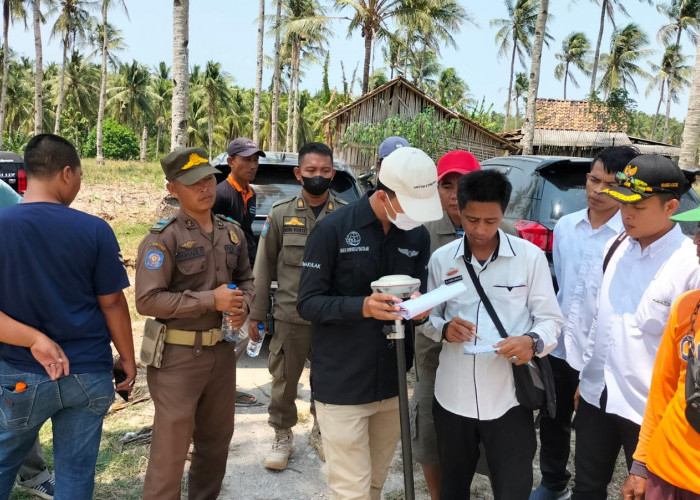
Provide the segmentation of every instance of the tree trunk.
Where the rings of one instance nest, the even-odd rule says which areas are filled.
[[[62,64],[59,88],[58,100],[57,104],[54,128],[54,134],[60,134],[60,120],[62,112],[65,87],[65,75],[67,63],[67,53],[69,41],[68,39],[68,35],[66,34],[63,41],[63,60]]]
[[[663,79],[661,83],[660,90],[660,97],[657,106],[650,137],[649,138],[650,140],[654,140],[654,136],[658,123],[660,115],[660,108],[662,103],[664,99],[664,95],[665,79]]]
[[[103,0],[102,5],[102,21],[103,19],[102,34],[103,38],[102,51],[101,80],[98,112],[96,130],[96,160],[98,165],[104,165],[103,144],[103,125],[105,108],[107,77],[107,22],[108,0]]]
[[[368,90],[369,78],[370,65],[373,31],[371,30],[364,30],[364,35],[365,39],[364,43],[365,47],[364,54],[363,76],[362,89],[362,95],[366,94]]]
[[[568,61],[565,67],[564,89],[564,95],[563,99],[565,100],[567,99],[566,94],[567,96],[567,88],[568,72],[569,64]]]
[[[207,125],[208,129],[208,154],[210,163],[212,159],[213,143],[213,130],[214,112],[210,109],[208,112],[208,121]]]
[[[171,150],[180,147],[186,146],[187,136],[188,114],[189,82],[188,53],[188,32],[189,0],[173,0],[173,79],[174,85],[172,99],[172,125]]]
[[[280,59],[280,36],[281,9],[282,1],[277,0],[276,5],[275,38],[275,53],[274,62],[273,85],[273,90],[271,114],[271,151],[279,151],[278,146],[278,129],[279,111],[281,68]]]
[[[666,107],[663,138],[663,143],[668,143],[669,133],[669,125],[671,104],[673,88],[673,84],[675,79],[675,74],[676,66],[680,58],[680,42],[682,31],[681,25],[676,26],[677,31],[676,48],[675,56],[669,73],[667,86]]]
[[[2,149],[4,125],[6,112],[7,88],[8,84],[9,62],[9,33],[8,35],[10,18],[10,0],[3,0],[3,55],[2,84],[2,88],[0,92],[0,149]]]
[[[160,142],[162,137],[163,129],[162,125],[158,125],[157,129],[156,146],[156,158],[160,158]]]
[[[298,135],[299,113],[299,104],[300,96],[299,87],[300,73],[299,69],[300,65],[300,51],[301,49],[299,41],[297,44],[297,52],[295,58],[295,68],[294,72],[295,74],[293,119],[292,138],[292,151],[297,152],[298,150]]]
[[[145,162],[147,158],[147,149],[148,129],[144,119],[142,129],[140,149],[140,162]]]
[[[253,140],[257,145],[259,141],[260,126],[259,124],[260,114],[260,103],[262,86],[263,66],[263,50],[264,28],[264,18],[265,0],[259,0],[259,19],[257,45],[257,60],[256,81],[254,93],[253,116]]]
[[[410,36],[407,27],[406,40],[405,51],[404,55],[404,59],[403,74],[404,78],[408,79],[408,73],[407,75],[408,67],[409,50]]]
[[[514,73],[514,67],[516,52],[516,47],[517,41],[514,36],[514,42],[512,55],[511,60],[510,77],[509,81],[508,94],[505,110],[505,114],[503,131],[505,132],[508,131],[508,124],[510,117],[510,107],[512,96]]]
[[[681,144],[681,148],[679,162],[679,167],[683,169],[691,170],[695,169],[697,164],[696,157],[700,132],[700,37],[698,37],[696,52],[695,67],[691,87],[688,106]]]
[[[295,41],[293,41],[292,54],[290,65],[290,79],[287,97],[287,119],[286,123],[285,146],[285,151],[291,151],[291,142],[292,120],[293,100],[294,80],[294,55],[293,57]]]
[[[600,55],[600,49],[602,41],[603,34],[605,21],[605,17],[608,0],[603,0],[601,9],[600,24],[599,32],[593,62],[590,91],[591,97],[594,93],[596,88],[596,82],[597,72]]]
[[[35,108],[34,113],[34,136],[41,134],[43,129],[43,63],[42,52],[41,29],[41,21],[42,17],[40,9],[40,0],[33,0],[33,20],[35,47],[35,81],[34,104]]]
[[[536,101],[538,90],[540,75],[540,70],[543,42],[547,20],[549,0],[540,0],[539,12],[537,17],[531,64],[530,81],[527,102],[524,126],[523,149],[523,154],[528,155],[533,154],[533,148],[536,112]]]

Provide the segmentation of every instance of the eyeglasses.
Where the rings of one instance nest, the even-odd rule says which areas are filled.
[[[642,194],[666,192],[671,192],[665,188],[649,186],[645,181],[637,179],[632,176],[629,176],[623,172],[616,172],[615,179],[618,185],[629,189],[638,194]]]

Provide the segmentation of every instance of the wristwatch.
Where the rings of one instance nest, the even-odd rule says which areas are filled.
[[[541,354],[544,349],[544,343],[542,339],[541,339],[539,335],[533,332],[529,332],[524,335],[531,337],[533,342],[532,346],[534,354]]]
[[[449,340],[447,340],[447,331],[449,324],[449,322],[446,322],[443,326],[441,334],[442,336],[442,340],[449,342]]]

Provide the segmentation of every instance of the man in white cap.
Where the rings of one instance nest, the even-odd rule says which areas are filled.
[[[329,487],[337,498],[379,498],[400,435],[399,418],[397,363],[394,343],[386,338],[383,327],[397,318],[399,299],[387,294],[371,293],[371,282],[387,275],[402,274],[421,279],[423,291],[427,278],[426,267],[430,254],[429,234],[422,223],[441,218],[442,211],[437,188],[437,170],[433,161],[421,150],[402,146],[384,159],[376,190],[369,191],[361,200],[329,214],[317,224],[308,239],[303,258],[297,308],[300,316],[312,323],[312,388],[326,456]]]

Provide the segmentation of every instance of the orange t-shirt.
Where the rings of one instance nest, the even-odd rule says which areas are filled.
[[[682,345],[690,330],[690,319],[696,305],[700,299],[700,290],[694,290],[682,294],[673,305],[656,357],[649,396],[634,459],[640,462],[646,463],[647,469],[666,481],[678,487],[700,494],[700,434],[690,426],[685,416],[686,403],[685,398],[685,383],[687,362],[683,359],[681,351]],[[695,322],[695,336],[696,354],[700,345],[700,317]]]

